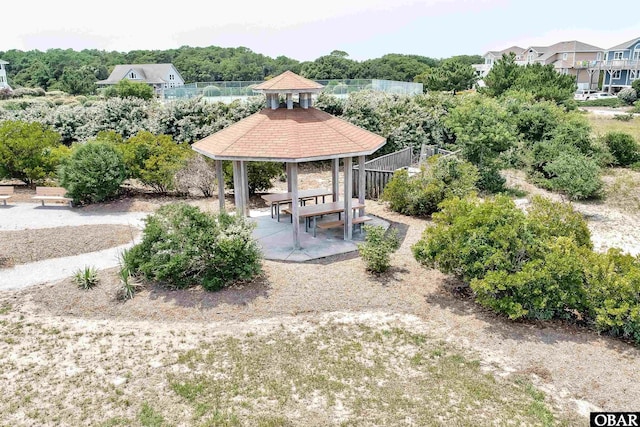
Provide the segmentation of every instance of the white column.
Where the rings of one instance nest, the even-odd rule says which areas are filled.
[[[291,192],[292,190],[292,182],[291,167],[291,163],[286,162],[286,170],[287,188],[287,192]]]
[[[303,109],[308,109],[308,93],[300,93],[299,95],[300,105]]]
[[[299,211],[298,188],[298,163],[290,163],[290,170],[292,181],[292,186],[291,190],[292,196],[292,204],[291,204],[293,232],[293,241],[294,249],[300,249],[300,236]]]
[[[365,203],[366,182],[365,163],[365,156],[358,156],[358,188],[359,202],[364,205]],[[361,208],[359,211],[359,216],[365,216],[365,209]]]
[[[293,109],[293,102],[292,93],[287,93],[286,95],[286,99],[287,109]]]
[[[249,217],[249,195],[248,180],[248,176],[247,161],[239,161],[240,169],[240,176],[242,193],[242,213],[245,217]]]
[[[218,189],[218,195],[220,211],[221,212],[225,211],[225,185],[224,176],[223,165],[221,160],[215,160],[215,166],[216,174]]]
[[[332,185],[333,201],[335,202],[339,201],[339,159],[335,158],[337,159],[332,159]]]
[[[352,240],[352,183],[353,179],[352,168],[352,157],[346,157],[343,159],[344,187],[344,240]]]
[[[243,198],[242,193],[242,185],[240,175],[241,177],[239,162],[237,161],[233,161],[233,173],[234,191],[234,195],[235,209],[238,215],[242,215],[244,209],[242,205]]]

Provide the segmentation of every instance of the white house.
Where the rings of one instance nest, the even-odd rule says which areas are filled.
[[[114,85],[124,79],[127,79],[134,82],[139,82],[146,83],[152,86],[158,96],[164,97],[164,89],[178,87],[184,85],[184,80],[174,65],[170,64],[130,64],[116,65],[114,69],[106,80],[96,82],[96,84],[105,86]]]
[[[8,88],[11,89],[10,85],[9,87],[6,71],[6,65],[10,63],[3,60],[0,60],[0,89],[4,88]]]

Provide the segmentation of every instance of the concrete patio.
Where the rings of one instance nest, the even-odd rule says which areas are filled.
[[[344,240],[344,231],[342,227],[327,229],[317,228],[316,239],[311,232],[304,233],[304,220],[300,219],[300,242],[301,248],[297,250],[293,248],[291,236],[293,227],[289,215],[281,215],[280,222],[271,217],[269,208],[262,210],[252,210],[248,219],[257,225],[252,235],[259,241],[265,259],[297,262],[301,262],[357,251],[357,243],[364,241],[364,234],[357,228],[353,235],[353,240]],[[378,217],[367,215],[373,219],[366,224],[383,226],[386,230],[391,224]],[[337,214],[325,216],[317,222],[332,221],[337,219]]]

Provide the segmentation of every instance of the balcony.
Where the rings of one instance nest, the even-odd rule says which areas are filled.
[[[640,60],[637,59],[633,60],[618,60],[596,61],[590,61],[588,68],[596,68],[617,70],[628,69],[640,69]]]

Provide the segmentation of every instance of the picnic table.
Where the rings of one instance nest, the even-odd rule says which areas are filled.
[[[261,198],[271,205],[271,217],[277,216],[278,223],[280,219],[280,204],[290,204],[292,201],[292,195],[291,191],[286,193],[275,193],[262,195]],[[298,197],[304,206],[306,201],[315,199],[316,205],[319,201],[319,197],[322,197],[322,202],[325,203],[325,197],[333,194],[332,191],[323,189],[313,189],[309,190],[303,190],[298,192]]]
[[[313,232],[313,237],[316,237],[317,217],[330,214],[337,213],[339,217],[345,210],[344,205],[344,201],[337,201],[339,202],[334,202],[302,206],[298,210],[298,216],[305,219],[305,231],[308,232],[310,227]],[[356,213],[355,211],[365,207],[365,204],[360,203],[358,199],[352,199],[352,207],[354,218],[356,218]],[[291,209],[287,208],[283,212],[291,214]]]

